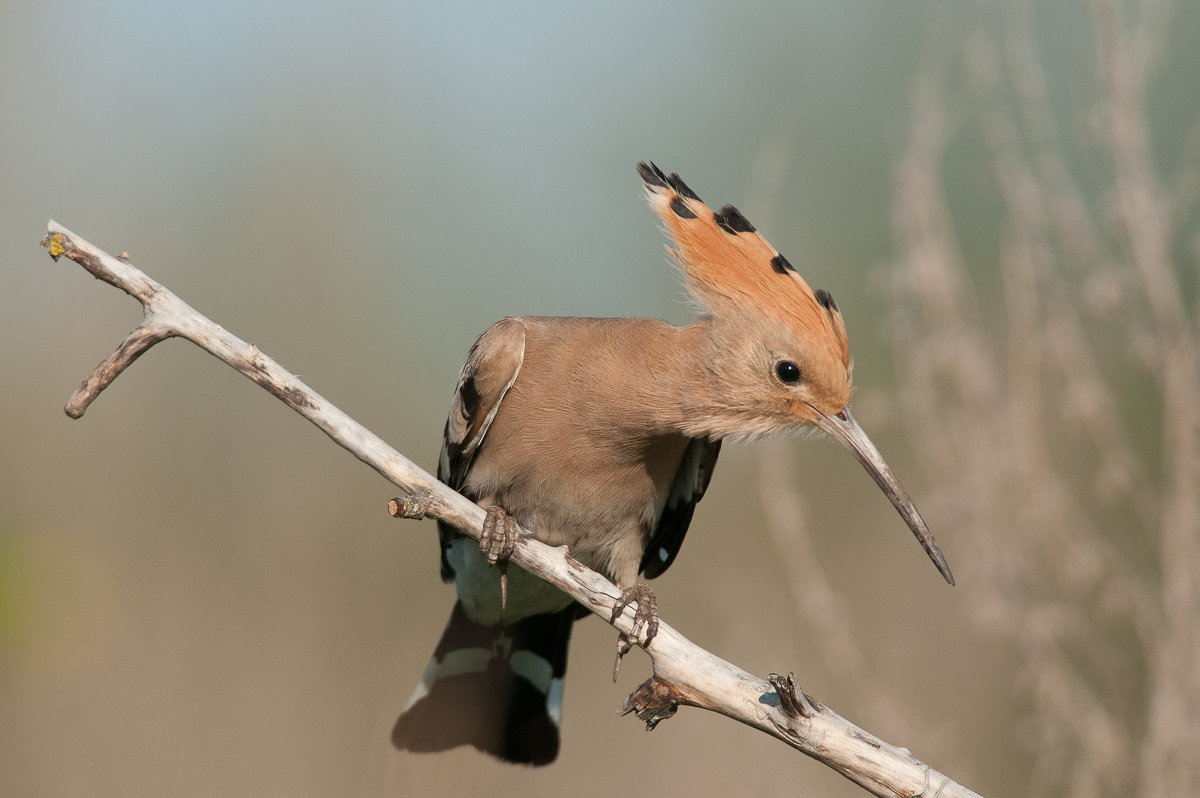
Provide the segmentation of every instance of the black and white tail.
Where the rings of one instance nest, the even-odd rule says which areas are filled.
[[[510,762],[537,765],[548,764],[557,757],[562,710],[563,683],[571,627],[579,610],[575,604],[559,612],[531,616],[508,626],[481,626],[468,619],[460,602],[456,603],[450,621],[420,682],[393,729],[392,740],[397,749],[432,753],[466,744]]]

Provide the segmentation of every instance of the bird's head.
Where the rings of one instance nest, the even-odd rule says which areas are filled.
[[[714,212],[674,173],[668,175],[649,162],[637,167],[646,187],[648,202],[660,217],[672,242],[671,250],[686,279],[690,293],[703,308],[712,331],[712,348],[704,365],[712,377],[703,412],[704,433],[716,437],[753,437],[816,426],[850,450],[890,499],[946,580],[953,585],[951,573],[921,516],[874,445],[851,414],[852,364],[843,316],[831,295],[823,289],[813,290],[786,258],[777,252],[737,209],[730,204]]]

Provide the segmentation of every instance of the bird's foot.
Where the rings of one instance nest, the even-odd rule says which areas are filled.
[[[500,574],[501,598],[501,608],[506,608],[507,594],[507,565],[514,550],[517,538],[517,522],[500,506],[494,505],[487,508],[479,542],[480,551],[486,558],[489,564],[498,567]]]
[[[624,589],[614,605],[610,621],[615,621],[630,604],[636,604],[632,634],[621,632],[618,637],[616,658],[614,663],[613,680],[617,680],[623,658],[633,647],[635,643],[647,649],[658,632],[659,619],[655,594],[649,586],[640,583]]]

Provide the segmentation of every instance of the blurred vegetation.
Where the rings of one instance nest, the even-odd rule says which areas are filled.
[[[930,453],[923,463],[937,511],[960,531],[979,586],[966,597],[975,623],[1017,655],[1015,689],[1023,697],[1032,769],[1028,792],[1041,795],[1186,795],[1200,791],[1200,572],[1200,332],[1194,306],[1200,131],[1195,107],[1181,139],[1156,138],[1146,113],[1172,21],[1168,4],[1095,1],[1087,5],[1085,51],[1092,63],[1064,114],[1037,45],[1042,17],[1031,3],[1011,4],[993,28],[968,30],[963,47],[941,62],[932,59],[916,85],[911,140],[897,172],[898,260],[888,275],[899,374],[895,397],[915,441]],[[951,85],[960,85],[978,110],[970,131],[981,141],[1001,205],[994,273],[983,280],[968,271],[942,169],[950,138],[946,97]]]
[[[417,461],[433,467],[447,403],[467,346],[488,323],[508,313],[659,316],[681,324],[689,318],[632,166],[644,158],[681,173],[711,203],[735,202],[809,280],[838,297],[856,354],[856,412],[923,510],[960,580],[943,586],[875,486],[839,448],[811,440],[729,446],[679,561],[656,586],[664,616],[697,642],[755,672],[796,670],[807,692],[983,794],[1186,794],[1195,781],[1196,682],[1195,518],[1195,433],[1183,402],[1195,362],[1163,347],[1161,302],[1179,305],[1173,334],[1196,338],[1198,5],[1147,0],[843,3],[533,5],[36,3],[13,0],[0,13],[0,249],[7,267],[0,308],[0,762],[0,795],[453,795],[465,793],[609,795],[617,778],[658,794],[861,794],[835,774],[723,719],[685,711],[649,736],[614,711],[640,674],[629,660],[621,686],[609,684],[612,631],[596,621],[580,623],[572,656],[562,761],[542,772],[502,768],[468,750],[431,758],[396,753],[388,729],[424,665],[454,599],[437,578],[433,525],[397,526],[384,509],[395,490],[251,383],[184,343],[166,342],[136,364],[76,423],[60,411],[72,388],[139,320],[134,303],[36,246],[48,217],[135,263],[215,320],[256,344]],[[1120,204],[1132,176],[1171,209],[1160,235],[1169,287],[1145,283],[1138,217]],[[1081,394],[1071,354],[1044,350],[1058,315],[1069,310],[1089,366]],[[1113,116],[1111,85],[1123,56],[1138,68],[1133,104]],[[1117,118],[1145,132],[1134,175],[1115,147]],[[1067,186],[1089,233],[1074,236],[1053,209]],[[1088,559],[1072,517],[1105,542],[1099,560]],[[951,282],[913,282],[919,264],[942,264]],[[1030,350],[1038,389],[1020,394]],[[1098,412],[1107,438],[1092,436],[1085,411]],[[998,468],[1003,491],[980,493]],[[1014,447],[1040,430],[1041,449]]]

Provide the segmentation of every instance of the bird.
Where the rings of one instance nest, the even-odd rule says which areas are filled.
[[[643,647],[649,645],[657,628],[657,603],[652,590],[637,578],[657,578],[673,564],[726,440],[746,441],[815,427],[849,450],[891,501],[948,584],[955,584],[949,566],[911,499],[851,412],[852,363],[843,316],[828,290],[814,289],[732,204],[713,211],[679,176],[644,161],[638,165],[647,201],[659,217],[675,262],[700,313],[688,326],[641,318],[507,317],[488,328],[471,347],[453,396],[438,463],[438,479],[488,510],[479,542],[440,521],[441,577],[456,584],[458,602],[422,678],[392,730],[397,749],[428,753],[468,745],[506,761],[536,766],[551,763],[559,752],[564,677],[572,625],[587,613],[567,595],[508,563],[517,524],[545,544],[567,547],[571,557],[610,578],[621,591],[614,617],[633,604]],[[617,660],[635,641],[620,635]]]

